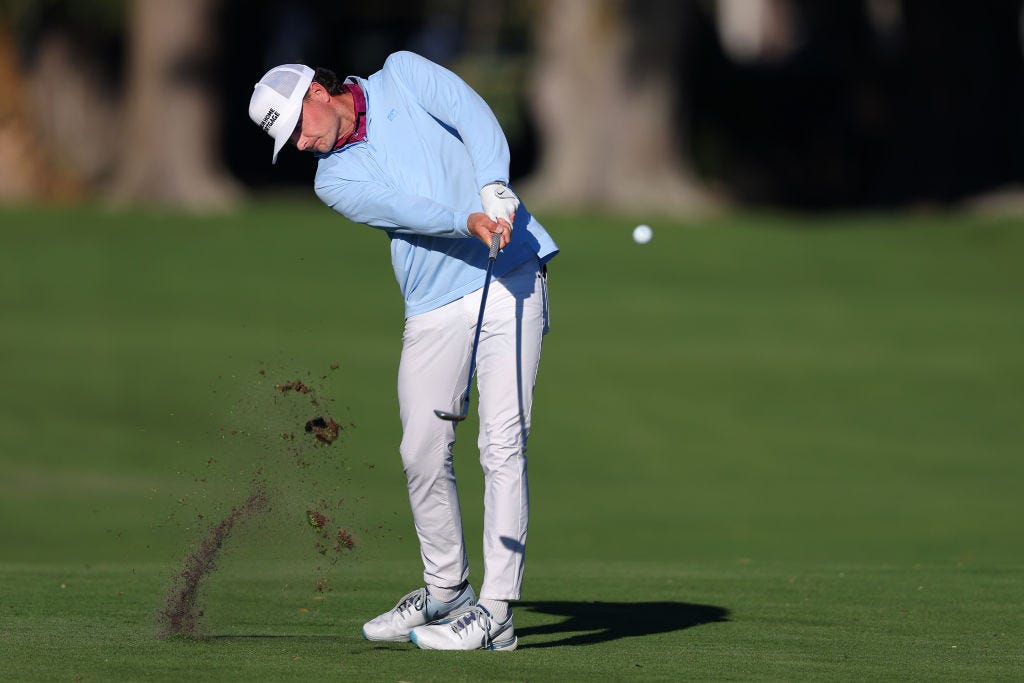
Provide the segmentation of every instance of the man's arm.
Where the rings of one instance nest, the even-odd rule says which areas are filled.
[[[352,221],[405,234],[423,234],[448,238],[474,237],[489,246],[494,232],[501,232],[500,248],[507,246],[511,233],[510,229],[501,229],[498,224],[484,213],[471,213],[455,211],[426,198],[398,193],[381,184],[367,181],[335,180],[328,183],[317,184],[315,188],[317,194],[325,204]]]
[[[380,183],[332,178],[325,180],[318,180],[314,191],[325,204],[352,221],[407,234],[420,234],[454,238],[472,236],[468,224],[470,213],[458,211],[427,198],[398,192]]]
[[[478,189],[494,181],[508,182],[509,150],[504,133],[490,108],[480,96],[453,72],[411,52],[397,52],[387,58],[385,68],[394,71],[398,79],[429,113],[458,132],[472,158]]]

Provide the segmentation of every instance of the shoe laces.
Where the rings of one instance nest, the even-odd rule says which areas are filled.
[[[473,627],[481,628],[489,636],[490,618],[481,608],[477,607],[462,614],[450,624],[450,628],[454,634],[461,638],[465,638]]]
[[[420,588],[409,593],[399,600],[394,609],[400,616],[407,612],[417,611],[421,611],[424,606],[427,592],[425,588]]]

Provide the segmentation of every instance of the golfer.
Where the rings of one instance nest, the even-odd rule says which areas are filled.
[[[387,58],[382,69],[367,78],[349,77],[341,81],[330,70],[291,64],[270,69],[256,85],[250,102],[249,117],[274,139],[273,162],[286,142],[317,157],[315,192],[324,203],[348,219],[380,229],[389,241],[393,268],[405,302],[405,324],[397,384],[402,431],[400,450],[423,565],[425,586],[404,595],[393,608],[363,625],[363,637],[376,641],[412,641],[421,648],[510,650],[518,646],[509,602],[521,598],[529,506],[526,448],[542,339],[548,328],[547,263],[559,249],[509,187],[509,150],[505,136],[486,102],[455,74],[411,52],[398,52]],[[483,553],[484,573],[478,600],[471,587],[453,464],[456,423],[435,417],[435,410],[458,412],[467,384],[490,246],[495,234],[501,240],[481,324],[477,355],[480,430],[478,444],[485,480]]]

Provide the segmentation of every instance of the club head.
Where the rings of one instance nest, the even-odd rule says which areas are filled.
[[[434,410],[435,415],[440,419],[453,422],[460,422],[466,419],[467,415],[466,413],[458,414],[440,410]]]

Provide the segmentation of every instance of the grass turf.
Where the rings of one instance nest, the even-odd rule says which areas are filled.
[[[1023,235],[1015,223],[950,215],[801,217],[742,214],[697,224],[654,220],[654,241],[641,248],[628,239],[636,220],[552,215],[544,220],[564,250],[551,267],[552,331],[545,344],[531,447],[532,522],[525,599],[515,612],[522,650],[516,653],[429,653],[362,641],[358,627],[420,580],[396,446],[399,434],[394,384],[402,313],[383,236],[304,203],[264,203],[222,218],[81,208],[0,208],[0,366],[7,390],[0,394],[0,645],[12,679],[254,679],[438,680],[1020,678],[1024,555],[1020,534],[1024,394]],[[277,484],[275,511],[234,534],[204,592],[206,640],[158,639],[155,618],[170,579],[206,524],[242,501],[254,471],[262,466]],[[342,444],[306,452],[312,467],[296,469],[279,434],[294,428],[307,404],[274,395],[273,383],[298,377],[312,383],[348,428]],[[359,531],[360,548],[331,565],[316,553],[303,514],[313,495],[346,497],[341,515]],[[471,421],[461,427],[457,458],[471,560],[479,567],[480,483]],[[315,590],[323,574],[331,589]]]

